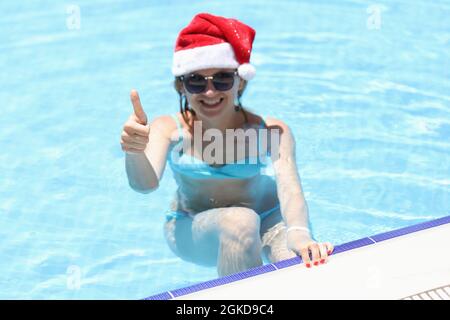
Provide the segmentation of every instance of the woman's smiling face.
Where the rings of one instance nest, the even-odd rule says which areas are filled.
[[[234,84],[228,91],[222,91],[216,90],[211,80],[208,80],[206,89],[200,93],[190,93],[183,84],[183,91],[187,98],[190,107],[194,110],[197,115],[201,115],[208,118],[217,116],[223,113],[234,112],[234,103],[238,96],[238,91],[243,88],[244,83],[239,76],[234,75]],[[220,72],[224,72],[231,73],[235,71],[235,69],[221,68],[212,68],[206,69],[199,70],[193,73],[206,77],[215,75]]]

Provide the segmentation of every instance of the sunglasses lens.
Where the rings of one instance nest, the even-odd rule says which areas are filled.
[[[196,74],[190,74],[184,78],[184,84],[186,88],[190,93],[197,94],[205,91],[207,87],[207,81],[204,76]],[[219,91],[226,91],[232,88],[234,83],[234,73],[226,72],[219,72],[213,76],[213,84],[215,89]]]
[[[225,72],[221,72],[214,75],[213,83],[216,90],[222,91],[226,91],[232,88],[232,87],[234,83],[234,73]]]
[[[184,83],[187,90],[191,93],[199,93],[204,91],[207,85],[206,80],[202,76],[195,74],[191,74],[185,78]]]

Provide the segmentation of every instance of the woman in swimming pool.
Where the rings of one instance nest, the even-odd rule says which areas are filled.
[[[243,109],[240,99],[247,83],[254,75],[254,68],[249,62],[255,30],[237,20],[203,13],[195,16],[188,26],[182,30],[177,39],[172,70],[175,77],[175,87],[180,96],[180,112],[171,116],[161,116],[148,123],[137,92],[133,89],[131,96],[134,111],[124,126],[121,138],[122,149],[126,152],[126,169],[130,186],[138,192],[147,193],[157,189],[167,160],[174,173],[178,188],[164,227],[165,235],[171,250],[181,258],[198,264],[216,266],[220,277],[262,265],[263,257],[272,263],[300,255],[307,267],[326,262],[334,247],[329,243],[318,243],[313,239],[308,227],[308,212],[296,166],[295,155],[295,141],[289,128],[283,121],[270,117],[263,117]],[[246,139],[240,139],[235,135],[232,140],[227,140],[230,129],[235,134],[244,132]],[[244,146],[244,156],[234,155],[234,149]],[[258,146],[256,154],[245,153],[254,144]],[[258,134],[257,140],[251,141],[251,129]],[[214,156],[208,156],[211,145],[215,146]],[[267,174],[268,162],[272,167],[274,175]],[[217,147],[226,137],[226,147]],[[265,147],[261,148],[260,141],[266,141]],[[266,139],[260,132],[267,133]],[[270,161],[263,161],[267,155]]]

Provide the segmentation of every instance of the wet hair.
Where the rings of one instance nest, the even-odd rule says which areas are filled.
[[[182,94],[182,89],[183,83],[180,77],[175,77],[174,83],[174,87],[177,92],[179,96],[179,100],[180,112],[184,120],[188,125],[190,130],[192,129],[192,125],[188,118],[194,119],[192,118],[196,115],[194,110],[190,108],[186,96]],[[248,123],[247,113],[242,105],[240,100],[246,88],[247,84],[246,80],[241,79],[244,83],[243,88],[238,91],[238,103],[239,109],[236,111],[242,111],[246,123]],[[193,116],[189,118],[189,114]]]

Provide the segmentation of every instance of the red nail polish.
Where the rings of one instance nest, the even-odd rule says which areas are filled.
[[[316,266],[320,263],[317,261],[313,263],[315,264],[314,265]]]
[[[322,259],[320,262],[322,265],[325,261],[325,259]]]
[[[307,268],[310,268],[311,266],[308,262],[306,265]]]
[[[327,252],[328,254],[329,255],[333,252],[329,251]]]

